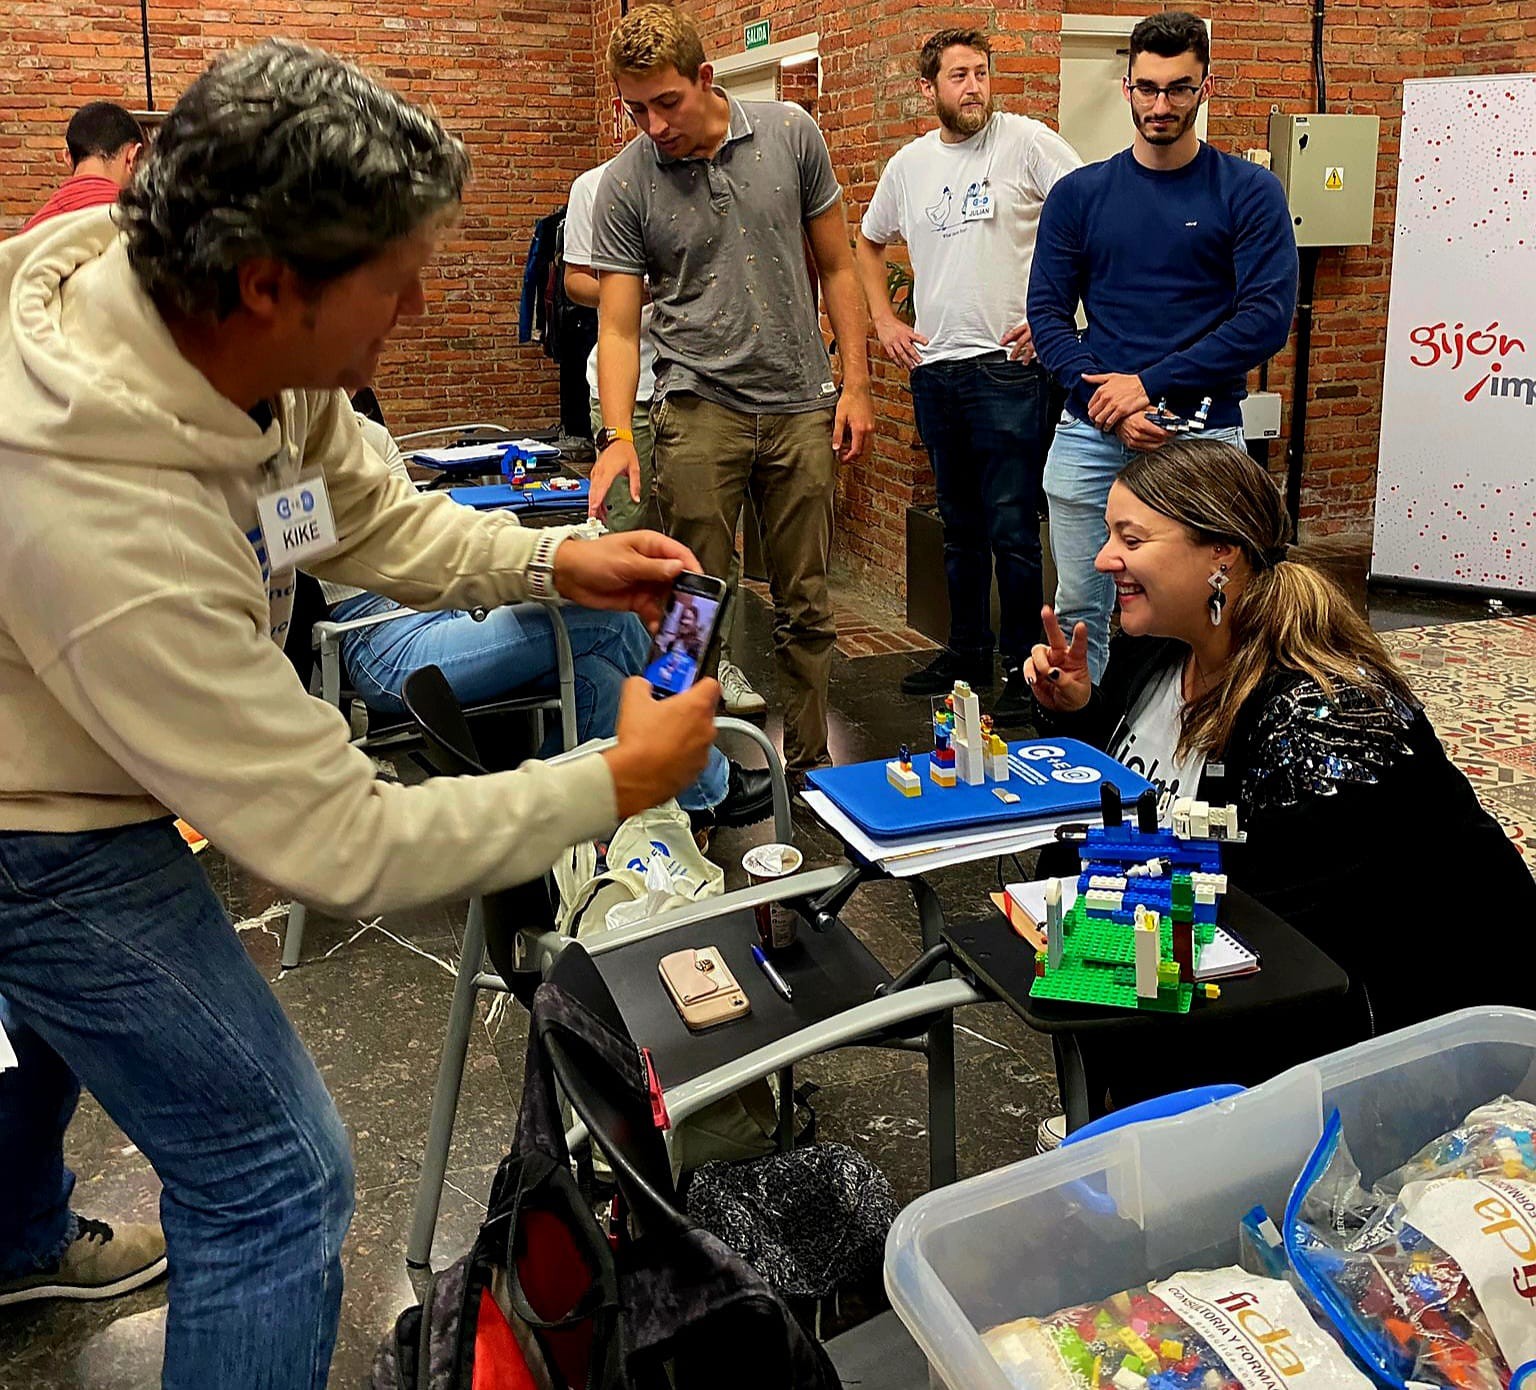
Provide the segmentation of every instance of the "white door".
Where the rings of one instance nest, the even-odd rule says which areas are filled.
[[[778,99],[778,79],[779,65],[776,61],[762,67],[745,69],[717,78],[718,84],[739,101],[769,101]]]

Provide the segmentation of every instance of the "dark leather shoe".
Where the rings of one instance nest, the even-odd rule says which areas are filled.
[[[992,661],[990,653],[984,657],[962,657],[945,648],[924,667],[906,674],[899,683],[903,695],[921,696],[948,695],[957,680],[965,680],[977,691],[991,690],[993,684]]]
[[[1020,666],[1004,669],[1003,689],[991,712],[997,725],[1021,733],[1035,732],[1038,709]]]
[[[707,811],[690,813],[690,820],[695,830],[705,827],[736,828],[748,826],[768,819],[773,814],[772,779],[768,769],[745,769],[732,760],[729,764],[726,796],[719,804]]]

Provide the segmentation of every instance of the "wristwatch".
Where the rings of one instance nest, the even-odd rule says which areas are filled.
[[[551,600],[559,597],[555,584],[554,558],[555,552],[561,543],[570,537],[566,530],[544,530],[538,538],[533,556],[526,568],[530,597],[539,600]]]
[[[626,428],[613,428],[604,426],[597,431],[594,437],[594,442],[596,449],[600,453],[617,441],[622,440],[630,443],[634,443],[634,434],[632,429]]]

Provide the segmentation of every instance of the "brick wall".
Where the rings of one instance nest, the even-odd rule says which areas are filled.
[[[1524,68],[1536,54],[1536,15],[1529,4],[1426,0],[1394,5],[1385,0],[1329,0],[1326,47],[1329,111],[1379,114],[1383,119],[1373,244],[1322,253],[1316,293],[1303,509],[1304,524],[1314,532],[1367,532],[1372,512],[1402,85],[1406,78]],[[916,50],[925,34],[947,24],[975,23],[995,34],[994,89],[1007,107],[1052,120],[1056,107],[1061,12],[1145,14],[1152,6],[1123,0],[1020,0],[1016,3],[958,7],[909,2],[894,9],[857,9],[825,0],[781,0],[735,5],[718,1],[694,6],[712,54],[739,52],[745,22],[770,16],[775,41],[812,31],[820,33],[819,118],[850,196],[850,222],[856,222],[890,153],[932,125],[913,81]],[[1219,8],[1192,2],[1191,8],[1212,18],[1217,87],[1209,118],[1212,142],[1231,152],[1266,144],[1270,107],[1298,113],[1315,109],[1310,54],[1310,6],[1237,1]],[[871,462],[845,472],[840,489],[840,541],[844,559],[882,586],[899,593],[904,579],[904,519],[907,505],[932,500],[927,466],[913,430],[904,373],[877,359],[874,366],[880,441]],[[1288,419],[1294,355],[1289,347],[1272,364],[1269,385],[1285,394]],[[1275,472],[1284,468],[1286,439],[1271,445]],[[598,17],[604,35],[613,18]]]
[[[557,414],[556,368],[538,346],[517,344],[517,317],[523,266],[534,219],[562,204],[571,179],[589,164],[597,135],[590,9],[546,0],[518,0],[516,9],[494,0],[464,0],[451,6],[416,0],[276,0],[259,7],[203,9],[150,0],[151,52],[156,106],[164,110],[213,56],[233,46],[277,35],[315,43],[364,65],[410,99],[430,104],[469,147],[475,166],[462,224],[432,271],[426,319],[402,328],[384,360],[378,385],[392,424],[399,430],[468,416],[526,426],[553,423]],[[0,237],[13,231],[67,173],[61,154],[63,129],[72,111],[89,99],[111,99],[138,110],[146,106],[138,6],[108,6],[88,0],[11,0],[0,36]]]
[[[531,0],[516,10],[477,0],[451,8],[391,0],[355,7],[338,0],[278,0],[261,19],[235,18],[234,10],[185,10],[151,0],[151,25],[157,104],[164,107],[213,52],[275,32],[321,43],[373,67],[411,98],[430,101],[471,147],[477,167],[463,226],[437,268],[429,317],[403,333],[386,360],[381,382],[397,421],[408,426],[462,412],[531,423],[554,418],[555,372],[538,348],[514,341],[522,264],[533,219],[558,204],[575,173],[613,152],[611,94],[601,55],[621,0],[562,6]],[[1468,4],[1455,0],[1330,0],[1327,47],[1330,110],[1379,113],[1383,123],[1373,244],[1323,253],[1317,289],[1303,515],[1313,531],[1365,531],[1371,518],[1402,80],[1411,77],[1521,69],[1536,56],[1536,17],[1528,0]],[[714,0],[692,6],[712,54],[740,52],[743,24],[767,16],[776,41],[815,31],[820,34],[818,113],[856,222],[890,153],[931,125],[912,77],[921,37],[944,24],[976,23],[995,34],[995,90],[1007,107],[1051,119],[1056,107],[1061,10],[1141,15],[1151,6],[1119,0],[1025,0],[961,9],[919,2],[881,10],[819,0]],[[13,0],[9,33],[0,33],[0,235],[13,229],[63,173],[55,152],[69,111],[101,96],[144,104],[137,16],[82,0]],[[1213,17],[1217,87],[1209,124],[1212,142],[1231,151],[1265,144],[1269,109],[1313,110],[1309,7],[1237,0],[1221,8],[1193,5]],[[905,508],[932,499],[927,464],[915,437],[903,372],[875,360],[879,447],[867,465],[845,470],[839,490],[842,558],[894,593],[903,585]],[[1270,385],[1288,395],[1293,365],[1289,348],[1273,364]],[[1284,465],[1284,441],[1272,454],[1277,471]]]

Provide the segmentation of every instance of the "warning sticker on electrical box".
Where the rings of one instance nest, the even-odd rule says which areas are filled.
[[[1326,170],[1324,182],[1325,189],[1329,191],[1342,191],[1344,184],[1344,171],[1342,166],[1329,166]]]

